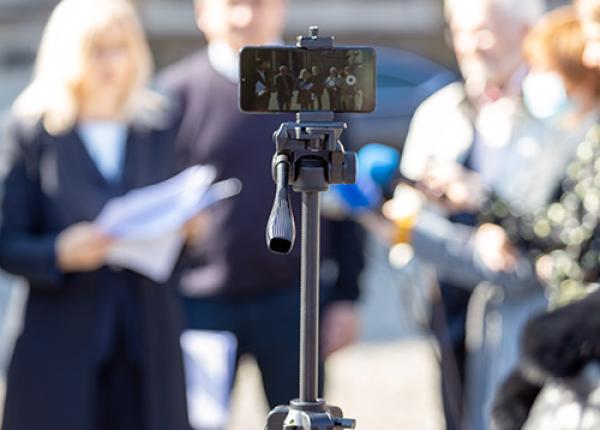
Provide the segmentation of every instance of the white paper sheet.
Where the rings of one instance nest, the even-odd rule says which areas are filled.
[[[161,236],[151,237],[146,239],[140,238],[136,238],[121,240],[112,245],[107,256],[107,263],[111,265],[132,270],[145,276],[158,283],[164,283],[169,280],[176,264],[185,240],[182,234],[176,231]]]
[[[165,282],[170,278],[184,243],[184,239],[180,231],[185,223],[211,205],[223,199],[237,195],[241,190],[241,182],[234,178],[212,184],[215,176],[215,168],[204,166],[195,166],[170,179],[158,184],[134,190],[121,197],[110,200],[95,221],[102,231],[116,239],[108,254],[107,263],[113,266],[130,269],[142,274],[159,283]]]
[[[235,372],[237,344],[237,340],[233,333],[196,330],[186,330],[181,337],[181,345],[183,351],[189,419],[192,428],[199,430],[225,428],[227,423],[230,398],[230,392]]]
[[[104,233],[116,238],[143,238],[159,236],[167,232],[176,230],[197,213],[201,202],[207,189],[215,178],[216,172],[212,166],[194,166],[163,182],[131,191],[123,196],[110,200],[96,219],[96,223]]]

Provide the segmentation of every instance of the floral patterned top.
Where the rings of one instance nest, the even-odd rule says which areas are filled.
[[[493,222],[502,226],[513,243],[526,250],[539,265],[542,261],[547,268],[545,277],[549,284],[552,307],[557,307],[583,297],[597,289],[600,273],[600,125],[596,125],[589,132],[583,142],[578,145],[574,160],[568,164],[565,176],[554,202],[529,214],[520,214],[496,196],[492,196],[483,204],[480,222]]]

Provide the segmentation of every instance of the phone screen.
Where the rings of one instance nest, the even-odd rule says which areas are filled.
[[[353,112],[373,112],[376,102],[376,77],[375,54],[374,49],[359,47],[309,50],[295,47],[246,47],[240,53],[240,109],[245,112],[291,112],[314,111]]]

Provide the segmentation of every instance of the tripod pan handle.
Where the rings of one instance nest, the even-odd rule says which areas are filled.
[[[281,155],[274,158],[274,169],[276,184],[276,193],[274,202],[268,222],[266,232],[266,239],[268,248],[273,252],[279,254],[288,254],[292,250],[295,239],[295,224],[290,199],[288,187],[289,183],[289,173],[290,167],[289,162],[286,156]]]

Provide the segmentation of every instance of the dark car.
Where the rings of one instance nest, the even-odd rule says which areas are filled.
[[[442,66],[411,52],[393,48],[377,48],[377,107],[373,113],[344,115],[343,119],[348,122],[349,129],[342,139],[347,147],[356,149],[367,143],[376,142],[392,146],[401,149],[405,141],[411,119],[416,109],[423,101],[437,90],[458,79],[456,73]]]

